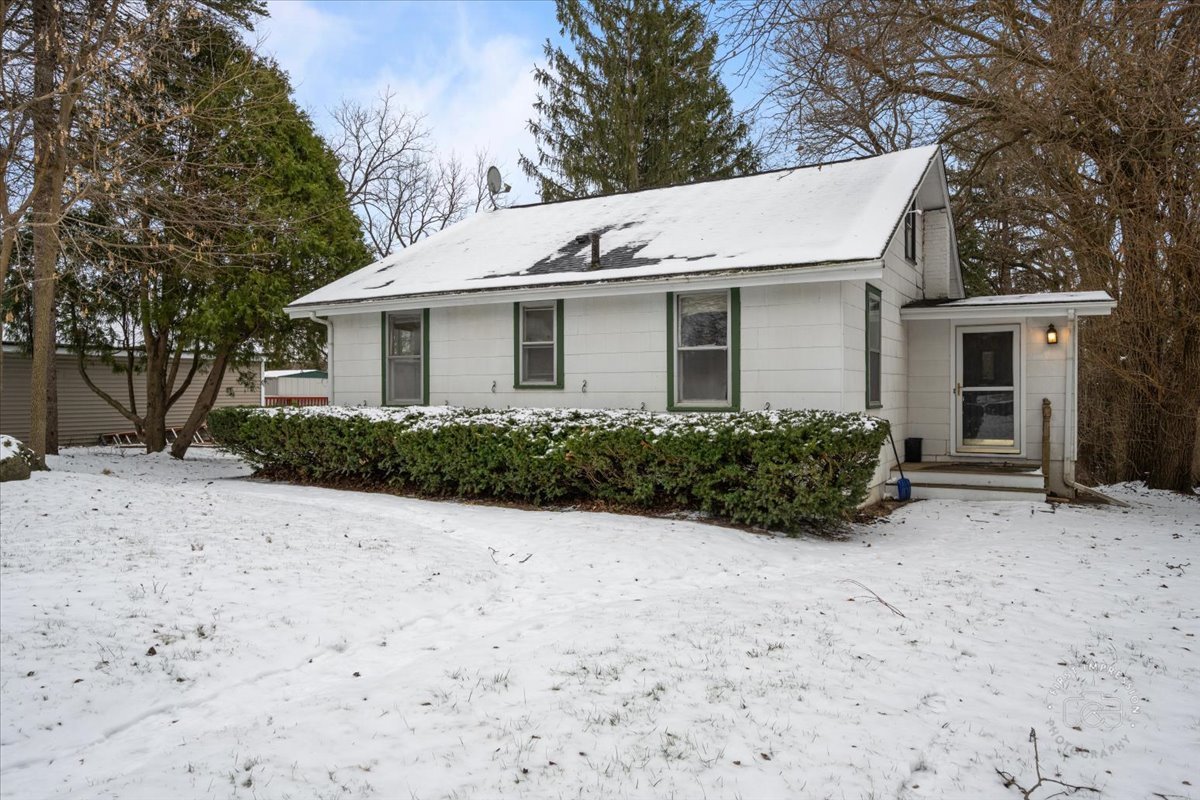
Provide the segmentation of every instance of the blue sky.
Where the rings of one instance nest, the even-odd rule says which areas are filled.
[[[425,115],[438,148],[471,161],[476,151],[486,149],[514,188],[514,202],[538,200],[517,166],[518,151],[532,154],[534,147],[526,128],[537,90],[532,77],[533,66],[541,61],[544,41],[560,39],[552,0],[431,2],[295,0],[268,0],[270,16],[255,28],[264,50],[273,54],[292,79],[298,102],[307,109],[320,129],[328,130],[328,109],[345,97],[367,102],[390,85],[401,105]],[[751,102],[746,90],[734,94],[742,102]]]

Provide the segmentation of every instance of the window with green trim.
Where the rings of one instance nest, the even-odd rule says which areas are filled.
[[[385,325],[387,337],[385,353],[385,403],[389,405],[422,404],[425,396],[424,341],[425,337],[423,313],[419,311],[388,313]]]
[[[866,340],[865,344],[866,356],[866,402],[868,408],[876,408],[881,406],[881,344],[882,340],[881,301],[882,294],[879,289],[868,284],[866,288]]]
[[[527,389],[561,389],[563,385],[563,301],[554,301],[515,303],[514,332],[515,362],[515,387]]]
[[[674,387],[674,406],[726,407],[734,405],[732,388],[734,381],[733,373],[731,296],[729,291],[678,293],[674,298]]]

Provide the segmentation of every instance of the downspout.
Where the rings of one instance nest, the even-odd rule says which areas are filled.
[[[266,360],[261,358],[260,363],[260,407],[265,407],[265,370]]]
[[[1077,382],[1079,334],[1078,318],[1075,309],[1068,309],[1067,313],[1070,338],[1067,356],[1067,375],[1064,441],[1063,478],[1064,482],[1069,489],[1076,490],[1075,479],[1075,470],[1077,454]]]
[[[315,312],[309,312],[309,319],[325,326],[327,333],[327,347],[326,370],[328,377],[328,400],[330,405],[335,404],[334,340],[334,327],[331,320],[327,317],[318,317]]]

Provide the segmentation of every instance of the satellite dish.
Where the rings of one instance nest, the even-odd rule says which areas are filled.
[[[487,183],[489,191],[494,195],[506,193],[511,190],[511,187],[503,182],[500,170],[494,166],[490,166],[487,171]]]

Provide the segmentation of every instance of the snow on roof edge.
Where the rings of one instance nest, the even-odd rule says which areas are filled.
[[[879,264],[882,260],[880,256],[864,259],[860,258],[832,261],[828,260],[803,263],[784,263],[732,268],[724,270],[707,270],[668,272],[657,274],[641,274],[592,280],[563,280],[555,282],[539,282],[498,286],[482,286],[463,289],[428,291],[363,298],[301,302],[295,301],[284,307],[284,311],[294,311],[301,314],[310,309],[405,300],[452,298],[495,294],[503,296],[514,291],[560,289],[565,291],[609,285],[615,286],[644,283],[657,285],[678,282],[686,283],[700,278],[717,280],[738,275],[763,273],[775,271],[845,267],[852,268],[861,265]],[[587,275],[587,273],[554,273],[558,275]]]
[[[979,296],[953,301],[940,305],[959,308],[963,307],[1004,305],[1097,303],[1116,302],[1106,291],[1078,291],[1076,292],[1054,292],[1002,295],[993,295]]]

